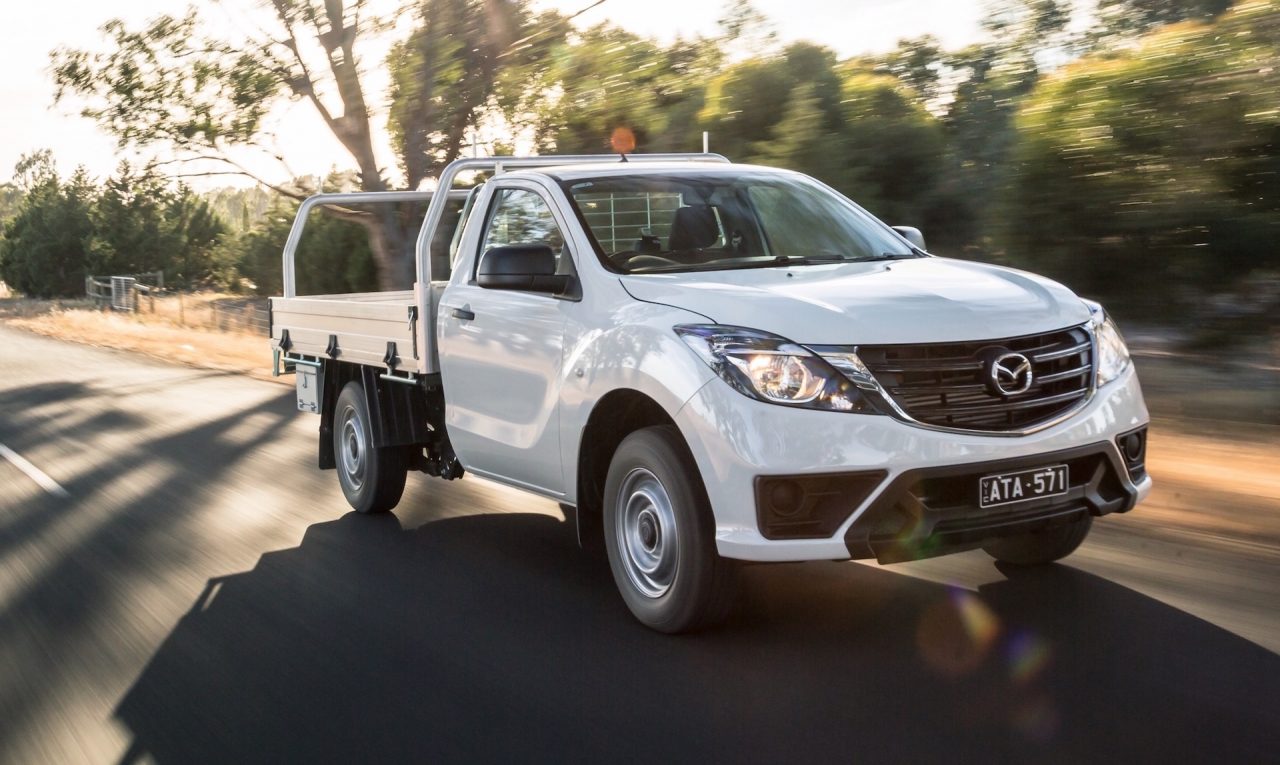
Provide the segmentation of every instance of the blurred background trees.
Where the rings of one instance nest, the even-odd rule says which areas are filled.
[[[219,276],[214,249],[228,228],[207,202],[184,186],[172,186],[168,180],[151,172],[139,172],[122,163],[115,175],[99,186],[80,169],[65,181],[58,174],[50,152],[42,151],[24,157],[18,164],[16,189],[22,192],[0,237],[0,280],[29,295],[43,297],[83,295],[85,276],[165,271],[167,285],[192,286]]]
[[[159,176],[244,172],[232,149],[267,146],[260,123],[270,105],[290,98],[310,103],[349,154],[348,186],[365,190],[417,185],[479,142],[487,151],[604,152],[613,127],[631,127],[641,151],[697,151],[707,130],[713,149],[734,159],[795,168],[820,178],[892,223],[924,227],[934,253],[994,261],[1047,273],[1129,315],[1161,321],[1197,321],[1209,305],[1257,309],[1276,291],[1280,224],[1280,0],[1100,0],[1087,18],[1071,0],[990,0],[984,42],[950,51],[930,36],[906,36],[893,52],[841,59],[831,50],[804,41],[780,46],[766,21],[746,0],[726,2],[721,34],[659,43],[605,23],[577,31],[562,14],[535,12],[527,0],[412,0],[403,7],[401,35],[384,62],[360,60],[370,35],[393,28],[388,20],[365,17],[363,2],[270,0],[278,25],[253,41],[206,40],[197,15],[159,18],[138,31],[109,23],[104,52],[60,50],[52,55],[58,92],[87,99],[85,114],[126,145],[198,162],[122,171],[99,186],[79,173],[64,181],[34,161],[0,191],[0,217],[11,216],[0,251],[0,269],[13,286],[42,295],[75,290],[84,269],[104,264],[136,270],[186,246],[187,265],[163,265],[188,282],[208,281],[271,293],[279,289],[278,256],[296,200],[317,187],[310,179],[270,184],[271,190],[212,191],[199,200]],[[331,232],[323,273],[305,277],[328,289],[364,289],[403,280],[408,265]],[[389,93],[366,93],[360,68],[384,65],[392,76]],[[383,127],[390,137],[399,173],[376,165],[371,145]],[[385,99],[388,107],[376,121],[369,99]],[[211,210],[221,229],[202,221]]]

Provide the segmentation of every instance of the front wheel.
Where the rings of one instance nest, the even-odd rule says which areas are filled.
[[[712,514],[695,464],[677,430],[669,425],[636,430],[621,442],[611,461],[606,481],[603,514],[606,549],[615,582],[630,611],[645,625],[662,632],[677,633],[708,626],[722,619],[731,607],[736,581],[736,564],[716,554]]]
[[[346,384],[336,402],[334,415],[333,445],[338,476],[344,495],[353,509],[364,514],[385,512],[394,508],[401,498],[406,480],[407,471],[402,448],[374,446],[371,420],[363,388],[359,382],[353,381]]]
[[[982,546],[986,552],[1000,562],[1022,566],[1042,565],[1061,559],[1075,551],[1085,539],[1091,527],[1092,517],[1086,513],[1078,520],[1062,525],[1018,535],[994,539]]]

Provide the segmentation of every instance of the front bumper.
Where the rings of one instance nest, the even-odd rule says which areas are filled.
[[[700,469],[715,518],[717,549],[725,557],[759,561],[793,561],[876,557],[884,561],[911,559],[975,546],[996,533],[1013,533],[1038,524],[1067,521],[1083,512],[1102,514],[1130,509],[1150,492],[1151,479],[1141,474],[1136,482],[1130,477],[1114,437],[1146,424],[1149,417],[1132,367],[1121,378],[1098,391],[1083,409],[1053,427],[1021,437],[944,432],[909,424],[888,416],[815,411],[761,403],[739,394],[718,378],[710,381],[677,412],[675,418]],[[1064,455],[1109,466],[1088,503],[1085,488],[1073,487],[1066,497],[1011,506],[1022,518],[1009,517],[1001,530],[993,530],[992,513],[975,513],[962,501],[928,508],[932,512],[916,512],[905,536],[902,526],[889,534],[883,519],[903,503],[907,489],[925,478],[947,475],[975,476],[1050,463]],[[830,536],[814,539],[766,539],[757,523],[755,485],[757,476],[810,475],[883,470],[880,485],[854,508]]]

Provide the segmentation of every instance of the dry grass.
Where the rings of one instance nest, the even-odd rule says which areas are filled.
[[[259,379],[276,380],[271,375],[271,356],[266,334],[243,331],[220,331],[214,327],[228,323],[224,312],[212,310],[213,301],[225,296],[185,296],[181,307],[177,298],[156,299],[156,313],[143,312],[127,314],[98,310],[83,303],[53,303],[49,301],[7,300],[0,302],[0,314],[10,325],[55,338],[139,353],[167,361],[203,368],[239,372]],[[292,383],[292,378],[279,378],[283,382]]]

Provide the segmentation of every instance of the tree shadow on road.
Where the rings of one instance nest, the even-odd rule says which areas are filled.
[[[616,593],[604,560],[577,552],[569,525],[544,515],[481,515],[442,520],[404,531],[395,517],[350,516],[310,527],[299,547],[265,554],[253,570],[212,580],[116,708],[135,738],[122,762],[369,761],[845,761],[877,758],[973,760],[1262,761],[1276,752],[1280,657],[1226,631],[1108,581],[1062,565],[1010,577],[971,593],[880,568],[838,563],[751,567],[746,573],[747,598],[728,625],[702,634],[670,638],[647,631],[629,616]]]
[[[200,555],[199,539],[191,540],[184,524],[204,512],[218,482],[262,446],[279,437],[292,421],[291,395],[287,392],[209,419],[194,419],[191,427],[144,438],[103,441],[103,435],[146,428],[137,414],[113,405],[120,391],[78,383],[51,383],[0,393],[0,439],[25,453],[54,438],[62,455],[112,444],[114,449],[61,479],[68,496],[39,494],[19,507],[6,508],[0,520],[0,561],[9,575],[0,612],[0,753],[24,729],[59,688],[109,667],[128,651],[127,643],[112,647],[110,639],[95,640],[105,624],[114,635],[113,615],[124,612],[127,618],[146,613],[150,605],[145,599],[123,600],[135,584],[167,576],[186,558]],[[261,424],[248,438],[236,432],[249,417]],[[146,501],[130,501],[138,487],[145,487]]]

